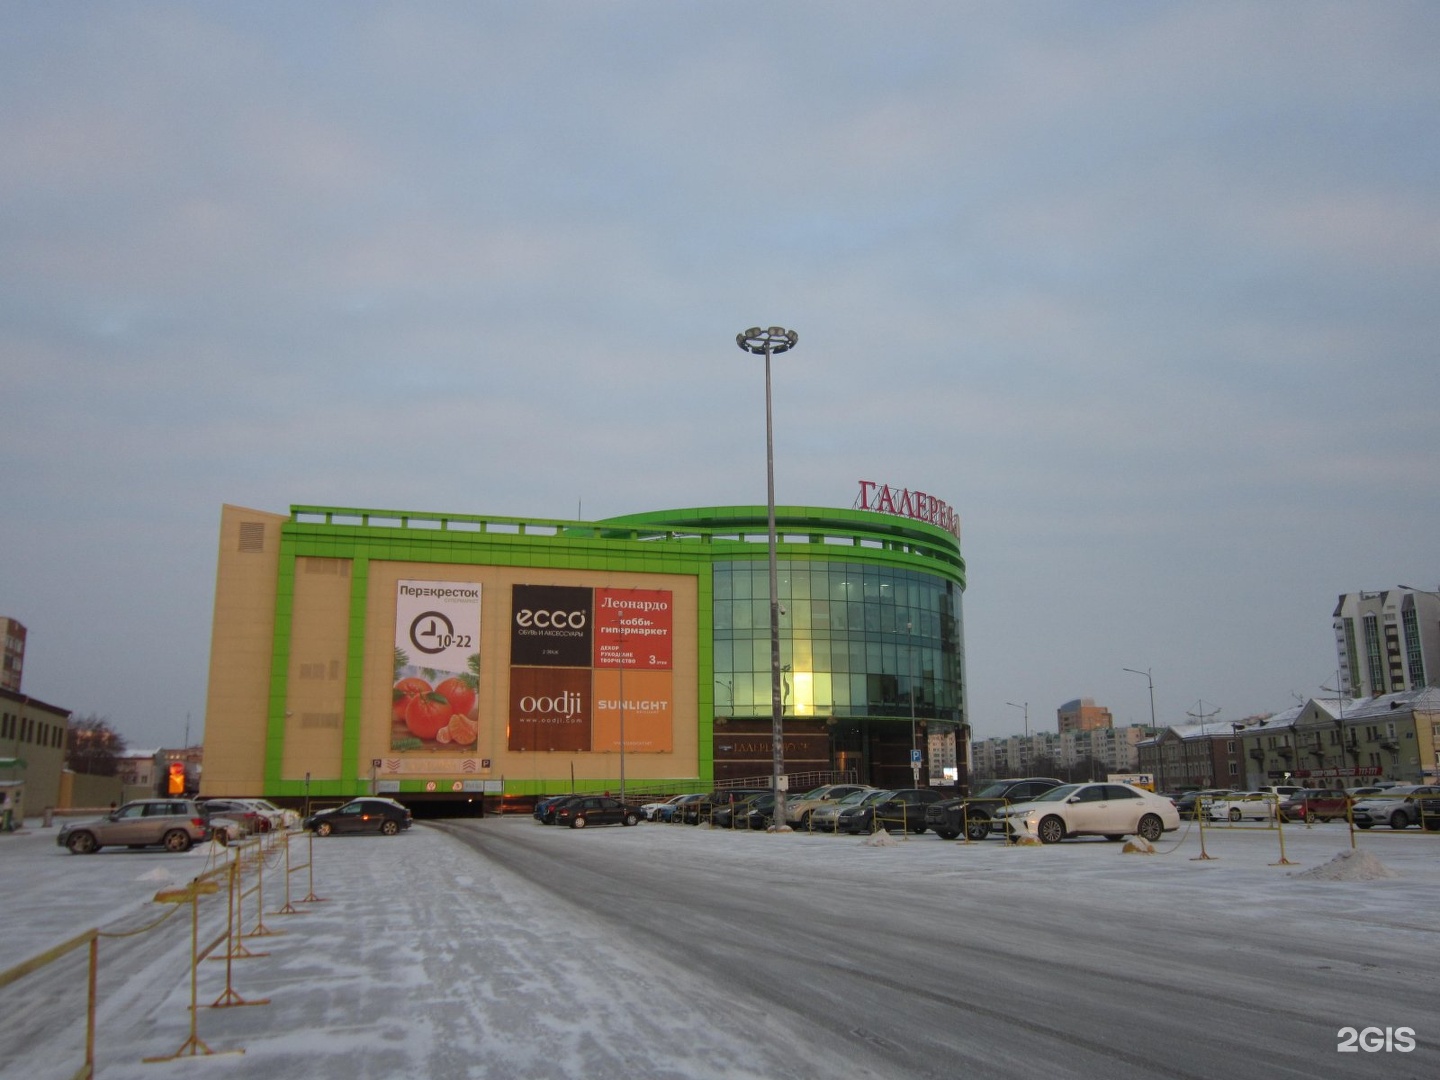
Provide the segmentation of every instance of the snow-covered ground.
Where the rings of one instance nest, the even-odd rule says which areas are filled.
[[[706,957],[725,926],[768,926],[761,909],[807,897],[816,926],[833,928],[836,985],[850,979],[869,911],[891,954],[914,942],[917,973],[935,936],[934,912],[993,913],[990,940],[1034,934],[1042,952],[1083,975],[1100,912],[1133,929],[1132,952],[1112,958],[1117,967],[1163,966],[1152,994],[1163,1013],[1168,977],[1193,990],[1201,1030],[1228,1025],[1270,999],[1239,953],[1274,944],[1274,1006],[1257,1045],[1294,1043],[1293,1075],[1439,1076],[1440,836],[1378,831],[1358,836],[1360,857],[1334,861],[1351,846],[1342,825],[1285,829],[1285,866],[1274,831],[1207,829],[1204,862],[1193,830],[1164,837],[1155,855],[1131,854],[1097,839],[1041,848],[943,842],[930,835],[886,843],[798,834],[774,837],[651,824],[577,832],[540,826],[527,817],[418,825],[402,837],[333,837],[313,842],[315,903],[300,903],[310,888],[309,870],[290,874],[290,899],[301,914],[274,914],[285,902],[283,864],[268,866],[263,924],[275,934],[244,939],[253,956],[232,962],[232,989],[251,1005],[199,1010],[198,1035],[217,1055],[143,1064],[141,1058],[173,1054],[189,1037],[188,908],[146,933],[101,939],[96,1075],[103,1080],[210,1077],[243,1080],[476,1077],[496,1080],[888,1077],[944,1074],[907,1054],[917,1040],[867,1005],[868,1025],[842,1019],[822,1030],[832,1008],[786,1015],[711,970]],[[31,820],[23,832],[0,836],[0,971],[95,925],[116,932],[142,927],[171,909],[152,900],[158,890],[182,885],[227,854],[207,847],[184,855],[123,850],[73,857],[54,844],[55,831]],[[966,1060],[968,1075],[1095,1075],[1128,1021],[1099,1019],[1069,1048],[1041,1028],[1011,987],[997,1002],[931,1002]],[[0,1077],[72,1077],[83,1056],[84,954],[0,990]],[[1137,1040],[1103,1076],[1250,1076],[1197,1047],[1192,1068],[1176,1070]],[[692,953],[662,893],[667,881],[701,896],[721,890],[733,921],[696,922]],[[1338,1051],[1345,1026],[1413,1027],[1415,1051]],[[226,963],[206,961],[199,970],[197,999],[206,1007],[225,993]],[[757,955],[795,953],[797,984],[808,944],[762,928]],[[984,942],[977,936],[937,944],[975,969]],[[647,912],[670,933],[671,947],[646,947]],[[207,901],[201,944],[215,935],[224,905]],[[1304,988],[1307,974],[1341,989],[1317,996]],[[1030,1025],[1003,1032],[1006,1009]],[[568,881],[585,882],[586,896],[565,896]],[[1307,995],[1320,1015],[1301,1028]],[[292,857],[303,862],[310,845],[302,836]]]

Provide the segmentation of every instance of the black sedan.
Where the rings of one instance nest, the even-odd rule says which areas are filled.
[[[594,825],[617,824],[632,826],[638,823],[641,817],[640,811],[613,798],[605,796],[580,796],[563,802],[554,808],[553,823],[579,829]]]
[[[319,811],[304,820],[304,827],[313,831],[318,836],[327,836],[333,833],[367,833],[372,832],[392,836],[412,826],[412,815],[408,808],[391,799],[376,797],[357,798],[337,808]]]

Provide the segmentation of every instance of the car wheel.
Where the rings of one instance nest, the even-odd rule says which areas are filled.
[[[1371,828],[1373,823],[1366,823],[1354,822],[1355,826],[1360,829],[1365,830]]]
[[[628,826],[633,826],[637,824],[639,819],[637,815],[632,812],[625,815],[623,819],[623,825]]]
[[[1137,834],[1147,841],[1154,842],[1162,836],[1164,830],[1161,818],[1154,814],[1146,814],[1140,819],[1137,829]]]
[[[927,826],[923,824],[915,826],[910,830],[917,835],[923,834],[926,832]]]
[[[1440,831],[1440,818],[1432,816],[1426,818],[1423,823],[1423,826],[1426,831]]]
[[[315,826],[314,831],[316,835],[323,837],[329,836],[332,831],[332,825],[328,822],[321,821]]]
[[[192,845],[189,835],[182,830],[175,829],[166,833],[163,839],[163,844],[167,851],[178,853],[188,851]]]
[[[87,832],[76,832],[71,834],[67,841],[67,847],[73,854],[92,854],[100,849],[93,835]]]
[[[1398,810],[1390,817],[1389,824],[1392,829],[1401,830],[1405,829],[1409,824],[1408,816]]]
[[[399,823],[391,819],[385,819],[381,825],[380,830],[383,835],[390,836],[397,835],[399,831]]]
[[[982,814],[966,815],[965,822],[965,831],[967,838],[973,841],[977,841],[985,839],[990,831],[990,820],[988,815]]]
[[[1230,822],[1241,822],[1242,814],[1238,807],[1232,807],[1229,811],[1228,815]]]
[[[803,812],[798,822],[798,827],[802,829],[809,829],[811,822],[811,812],[807,810],[808,811]]]
[[[959,834],[956,831],[948,829],[936,829],[936,835],[945,840],[953,840],[957,838]]]
[[[570,827],[574,829],[582,829],[586,827],[586,818],[582,815],[577,815],[571,820]]]
[[[1053,844],[1062,840],[1065,835],[1065,826],[1063,820],[1056,816],[1048,816],[1040,821],[1037,831],[1040,841],[1044,844]]]

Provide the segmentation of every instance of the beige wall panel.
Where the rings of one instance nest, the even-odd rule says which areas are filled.
[[[673,671],[674,679],[673,752],[625,754],[626,783],[644,783],[647,778],[698,777],[697,601],[696,582],[692,576],[506,567],[481,567],[374,561],[370,564],[366,618],[365,669],[359,755],[360,775],[369,779],[369,761],[404,758],[405,778],[426,775],[459,777],[458,762],[463,756],[490,760],[490,768],[465,778],[550,781],[567,784],[572,775],[578,780],[619,780],[619,753],[511,752],[507,748],[511,603],[512,584],[658,589],[671,590],[673,606]],[[390,747],[396,583],[407,579],[480,583],[481,591],[479,743],[464,754],[432,754],[436,767],[427,770],[424,751],[396,754]]]
[[[286,721],[281,774],[284,779],[302,780],[308,771],[313,780],[341,779],[346,662],[351,588],[351,562],[343,559],[299,557],[296,564],[291,642],[287,681]]]
[[[226,504],[222,509],[205,724],[202,792],[207,795],[260,795],[263,790],[265,740],[281,527],[288,517]]]

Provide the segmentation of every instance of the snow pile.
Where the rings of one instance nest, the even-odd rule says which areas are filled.
[[[1128,840],[1121,851],[1126,854],[1141,854],[1152,855],[1157,854],[1157,850],[1153,844],[1144,838],[1137,835]]]
[[[889,847],[894,846],[898,843],[886,830],[881,830],[864,839],[862,842],[865,846],[876,847]]]
[[[1319,880],[1340,881],[1366,881],[1397,878],[1403,876],[1387,868],[1378,858],[1366,851],[1352,849],[1340,853],[1327,863],[1290,876]]]

